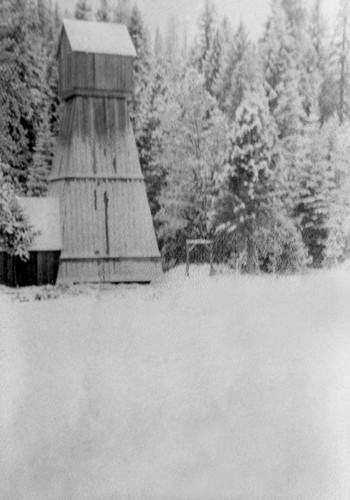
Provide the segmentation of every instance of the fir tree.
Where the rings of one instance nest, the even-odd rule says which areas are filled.
[[[160,63],[154,63],[152,66],[148,83],[142,95],[142,105],[140,108],[138,116],[139,125],[137,129],[137,141],[141,167],[145,180],[148,198],[152,215],[155,216],[159,210],[159,201],[160,195],[165,179],[165,170],[160,160],[161,144],[161,136],[160,125],[165,104],[168,97],[168,90],[165,75],[165,71]]]
[[[157,28],[154,41],[154,57],[156,62],[159,63],[163,61],[164,55],[164,43],[163,38],[159,30],[159,28]]]
[[[45,54],[42,48],[42,39],[38,30],[38,22],[36,4],[22,0],[15,3],[6,0],[0,6],[0,18],[4,24],[0,32],[0,77],[1,81],[0,90],[0,106],[2,110],[0,121],[0,153],[5,162],[9,164],[12,178],[19,190],[25,192],[29,169],[36,140],[36,136],[41,118],[42,106],[48,93],[47,85],[45,77],[45,67],[46,63]]]
[[[246,266],[248,272],[256,271],[256,252],[255,241],[258,227],[271,210],[271,192],[273,188],[274,171],[276,160],[276,133],[274,124],[270,117],[267,102],[263,89],[261,88],[253,92],[248,92],[236,113],[236,119],[229,137],[229,144],[226,163],[222,172],[217,179],[218,194],[213,215],[213,221],[218,230],[238,234],[246,254],[247,261]]]
[[[325,259],[327,263],[333,265],[343,261],[350,257],[350,164],[349,160],[350,154],[349,139],[350,128],[348,122],[339,126],[336,120],[332,119],[324,128],[328,129],[330,157],[330,162],[334,172],[334,177],[335,189],[333,190],[330,204],[328,224],[328,237],[325,250]]]
[[[215,91],[215,87],[222,64],[223,48],[223,42],[220,29],[218,28],[215,32],[209,51],[207,52],[205,60],[203,62],[203,73],[205,81],[206,88],[213,96]]]
[[[47,109],[41,123],[38,134],[28,181],[27,186],[29,196],[45,196],[47,191],[49,176],[51,171],[53,160],[55,143],[55,139],[50,127],[50,117]]]
[[[194,48],[194,54],[193,59],[197,69],[202,74],[204,67],[204,62],[206,59],[211,48],[213,40],[215,35],[216,27],[216,10],[214,4],[209,0],[205,0],[204,7],[199,19],[199,31],[198,40]]]
[[[340,5],[337,22],[335,38],[334,37],[332,56],[333,74],[337,91],[337,110],[340,121],[342,124],[350,115],[350,62],[349,58],[350,42],[350,0],[340,0]]]
[[[90,20],[92,15],[91,12],[91,7],[88,2],[87,0],[78,0],[75,7],[74,15],[75,19],[80,20]]]
[[[304,243],[307,247],[314,267],[320,267],[324,261],[326,244],[329,234],[329,222],[331,202],[335,185],[335,179],[333,166],[330,160],[329,128],[320,129],[317,123],[311,123],[304,130],[297,143],[296,166],[296,174],[297,180],[295,192],[294,215],[299,222]]]
[[[111,9],[109,5],[108,0],[100,0],[100,6],[96,14],[96,17],[97,21],[102,22],[107,22],[111,21]]]
[[[151,53],[149,35],[143,21],[141,12],[137,6],[135,5],[132,9],[128,23],[128,30],[136,50],[137,56],[134,62],[134,93],[133,98],[130,104],[130,114],[134,129],[137,143],[138,143],[138,136],[139,132],[142,128],[142,124],[140,118],[143,96],[147,95],[147,88],[150,78],[150,67]]]
[[[177,69],[177,66],[180,62],[181,52],[180,48],[179,31],[179,25],[178,21],[175,17],[171,17],[168,21],[165,40],[165,61],[168,67],[168,70],[173,73],[173,68]]]
[[[226,126],[224,118],[216,107],[215,101],[205,89],[203,78],[193,69],[188,69],[185,75],[177,83],[172,91],[162,115],[161,126],[162,133],[160,163],[164,165],[167,175],[160,199],[161,208],[157,218],[161,225],[158,233],[162,246],[164,255],[168,258],[181,257],[181,250],[184,238],[206,237],[209,233],[209,219],[211,208],[211,198],[215,172],[219,169],[222,151],[225,147]]]
[[[221,108],[228,116],[231,121],[234,119],[237,109],[241,105],[245,92],[253,89],[257,81],[260,77],[259,73],[260,71],[256,53],[248,35],[245,25],[241,22],[232,38],[227,41],[223,51],[222,59],[214,87],[214,91]]]
[[[117,4],[113,11],[113,20],[114,22],[123,24],[128,25],[129,23],[130,18],[131,14],[131,9],[130,0],[117,0]]]
[[[5,173],[9,171],[9,167],[0,160],[0,245],[3,251],[14,257],[18,256],[23,260],[29,259],[29,248],[32,243],[35,236],[33,230],[19,206],[15,194],[14,188],[9,176]]]

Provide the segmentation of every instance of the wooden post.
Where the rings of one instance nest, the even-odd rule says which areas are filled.
[[[210,276],[214,275],[213,260],[213,243],[211,243],[209,248],[210,250]]]
[[[198,245],[203,245],[207,248],[209,249],[210,272],[210,276],[214,274],[213,261],[213,241],[211,240],[199,239],[194,240],[191,239],[186,241],[186,265],[185,276],[189,276],[190,254],[193,249]]]
[[[186,273],[185,273],[188,278],[189,275],[189,252],[190,254],[188,244],[186,241]]]

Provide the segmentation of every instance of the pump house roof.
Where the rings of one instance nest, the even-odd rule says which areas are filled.
[[[115,23],[95,22],[71,20],[63,20],[62,32],[65,31],[72,51],[108,55],[118,55],[130,57],[136,57],[136,52],[128,31],[125,25]]]

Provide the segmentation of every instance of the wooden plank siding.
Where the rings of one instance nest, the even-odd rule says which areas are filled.
[[[62,118],[62,122],[50,185],[49,195],[60,198],[63,245],[58,278],[60,282],[75,281],[134,281],[137,274],[137,281],[149,281],[161,272],[160,257],[140,166],[135,140],[130,122],[127,101],[123,99],[78,96],[66,102]],[[107,196],[108,202],[107,213],[104,200]],[[106,230],[106,212],[108,221]],[[136,267],[131,266],[133,261]]]
[[[59,198],[63,243],[58,278],[59,282],[134,281],[149,282],[161,273],[160,257],[135,140],[129,117],[127,100],[133,91],[133,64],[136,53],[125,26],[104,26],[86,22],[64,21],[59,47],[60,95],[65,102],[48,195]],[[110,31],[108,36],[104,33],[103,28]]]
[[[127,103],[125,99],[83,97],[79,96],[67,102],[63,112],[57,150],[54,162],[53,173],[51,179],[54,181],[60,178],[99,176],[108,176],[121,179],[143,179],[141,171],[135,139],[133,134],[128,112]]]
[[[129,98],[133,91],[133,58],[124,56],[96,54],[88,54],[76,52],[72,52],[69,47],[69,41],[65,43],[62,42],[59,60],[59,70],[62,75],[59,85],[59,94],[62,99],[67,99],[77,95],[96,96],[108,96]]]
[[[55,285],[59,267],[59,261],[60,251],[31,251],[29,257],[28,261],[23,261],[18,257],[11,256],[4,252],[0,252],[0,283],[11,287],[18,286],[38,286],[50,284]]]

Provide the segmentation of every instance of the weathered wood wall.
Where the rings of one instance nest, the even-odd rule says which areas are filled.
[[[104,96],[128,97],[133,92],[133,58],[128,56],[104,54],[91,54],[76,52],[72,52],[66,33],[63,30],[61,41],[59,55],[59,70],[60,74],[59,93],[63,100],[75,95]]]
[[[61,128],[50,186],[50,195],[60,199],[61,217],[63,224],[63,244],[59,277],[60,281],[151,281],[160,271],[160,258],[139,161],[135,140],[129,118],[126,99],[106,97],[86,97],[78,96],[66,102],[61,124]]]
[[[49,191],[50,196],[60,199],[63,244],[58,278],[60,282],[121,281],[150,281],[161,273],[160,257],[134,136],[129,118],[127,99],[133,90],[133,63],[136,53],[126,27],[121,25],[72,21],[64,21],[59,48],[60,95],[65,101],[60,133]]]
[[[60,251],[31,251],[29,260],[25,262],[18,257],[13,257],[4,252],[0,252],[0,283],[9,286],[36,286],[49,284],[54,285],[56,282],[59,265],[59,261]]]

